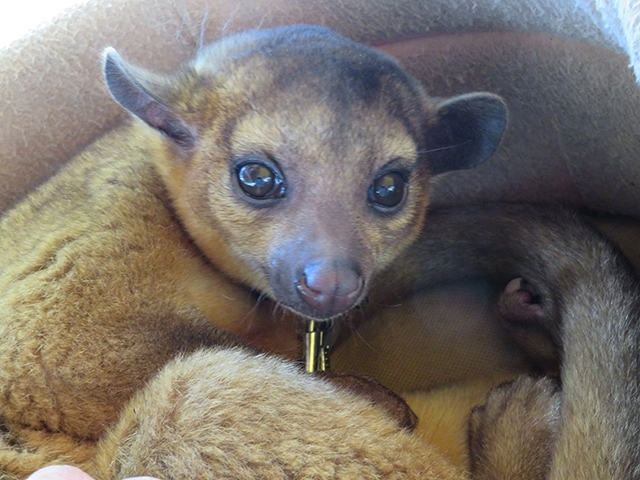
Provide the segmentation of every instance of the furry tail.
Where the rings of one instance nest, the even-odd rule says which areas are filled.
[[[428,215],[426,229],[419,241],[394,267],[386,284],[396,292],[404,293],[445,280],[469,276],[486,275],[504,283],[519,276],[531,283],[539,294],[543,312],[540,321],[561,348],[562,422],[551,467],[551,479],[627,479],[640,477],[640,294],[635,274],[615,248],[588,225],[574,211],[544,206],[498,204],[446,209]]]
[[[461,480],[466,477],[443,460],[434,448],[399,427],[396,421],[371,402],[318,377],[303,373],[297,365],[276,358],[248,353],[239,349],[209,349],[179,358],[167,365],[125,409],[118,424],[101,444],[93,476],[105,480],[140,475],[151,475],[167,479],[190,478],[206,479],[359,478],[376,479],[389,478]]]

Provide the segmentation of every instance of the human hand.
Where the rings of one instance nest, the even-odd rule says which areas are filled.
[[[93,478],[76,467],[58,465],[46,467],[35,472],[26,479],[28,480],[94,480]],[[152,477],[136,477],[127,480],[159,480]]]

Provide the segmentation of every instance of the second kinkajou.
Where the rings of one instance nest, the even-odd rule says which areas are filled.
[[[503,325],[526,352],[543,368],[554,373],[559,370],[560,385],[544,377],[536,381],[524,378],[491,393],[484,408],[475,412],[471,422],[470,454],[473,478],[488,479],[510,478],[555,479],[636,478],[640,469],[640,449],[638,413],[640,409],[640,289],[636,274],[621,253],[574,210],[545,205],[492,204],[442,209],[430,213],[429,223],[415,244],[403,254],[385,276],[385,294],[376,298],[382,299],[391,292],[402,295],[438,282],[469,276],[486,276],[505,286],[498,305]],[[416,407],[432,400],[423,398],[411,403]]]

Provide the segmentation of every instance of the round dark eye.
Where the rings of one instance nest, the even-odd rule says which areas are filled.
[[[369,191],[369,200],[374,207],[377,207],[383,211],[389,211],[400,205],[405,196],[406,186],[405,178],[400,172],[394,171],[389,171],[377,177],[373,182]]]
[[[284,184],[281,176],[272,168],[260,162],[247,162],[238,166],[236,173],[239,187],[248,196],[255,199],[272,199],[284,196]]]

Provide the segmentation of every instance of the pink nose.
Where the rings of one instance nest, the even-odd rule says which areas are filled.
[[[305,267],[296,282],[296,288],[300,297],[321,317],[330,317],[344,312],[355,305],[359,298],[364,284],[362,277],[356,269],[345,265],[333,264],[314,263]]]

